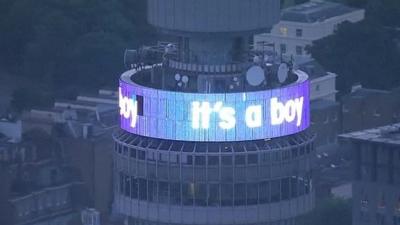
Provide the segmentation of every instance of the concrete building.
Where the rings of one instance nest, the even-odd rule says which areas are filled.
[[[360,85],[355,85],[350,93],[341,98],[342,116],[342,133],[346,133],[390,124],[400,122],[400,89],[388,90],[381,90],[364,88]]]
[[[320,39],[333,34],[338,25],[346,21],[355,23],[364,19],[365,9],[360,9],[352,8],[348,6],[329,1],[317,0],[312,0],[312,1],[283,9],[280,22],[273,27],[271,32],[257,35],[254,38],[254,42],[258,49],[262,48],[262,43],[266,43],[273,44],[275,49],[278,53],[289,57],[293,56],[295,59],[302,58],[310,58],[311,56],[306,52],[305,47],[312,45],[313,41]]]
[[[24,132],[34,129],[40,128],[57,139],[58,143],[62,146],[65,159],[68,163],[75,171],[74,176],[83,183],[87,198],[86,207],[92,207],[99,211],[104,222],[110,213],[112,198],[112,153],[113,143],[111,135],[117,123],[118,117],[117,109],[118,105],[117,92],[104,89],[93,95],[80,95],[74,100],[57,100],[54,104],[54,108],[44,109],[33,109],[23,115],[23,128]]]
[[[62,159],[60,150],[56,144],[43,132],[35,129],[34,133],[25,134],[25,138],[16,143],[14,138],[9,138],[5,135],[0,134],[0,176],[1,180],[0,185],[0,224],[15,225],[48,225],[52,224],[67,225],[77,216],[84,196],[81,190],[81,184],[71,179],[71,171]],[[14,133],[12,129],[10,133]]]
[[[341,130],[341,125],[340,104],[337,102],[326,100],[316,100],[311,103],[311,113],[312,113],[310,130],[314,133],[318,134],[315,140],[315,146],[323,149],[331,147],[337,143],[337,136]]]
[[[310,82],[306,73],[278,60],[264,57],[256,55],[253,61],[248,61],[249,45],[248,40],[256,33],[267,31],[278,21],[280,8],[278,0],[148,0],[148,22],[162,32],[172,35],[176,39],[175,49],[171,52],[167,44],[162,62],[155,62],[151,65],[126,71],[120,77],[119,99],[121,128],[114,133],[114,193],[113,212],[127,218],[127,223],[131,225],[176,225],[180,224],[215,225],[293,225],[298,217],[313,209],[315,192],[313,175],[314,135],[309,132],[310,118]],[[294,104],[300,116],[294,116]]]
[[[352,151],[354,165],[353,200],[353,225],[396,225],[400,224],[400,123],[340,135],[340,138],[347,144],[348,150]]]

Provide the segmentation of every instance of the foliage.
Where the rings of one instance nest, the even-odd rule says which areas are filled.
[[[50,105],[53,100],[51,93],[49,95],[49,92],[42,89],[38,87],[32,86],[33,87],[26,88],[22,88],[18,89],[13,92],[12,97],[11,104],[12,108],[18,112],[20,112],[25,109],[33,108],[34,107],[46,107],[50,106]]]
[[[146,41],[152,36],[152,30],[146,25],[145,14],[145,1],[141,0],[43,0],[39,1],[31,0],[0,0],[0,66],[16,74],[28,77],[34,83],[45,83],[61,93],[64,88],[72,86],[83,87],[87,89],[96,89],[102,86],[114,85],[117,76],[123,69],[123,53],[125,48],[134,48]],[[21,95],[22,91],[16,94]]]
[[[308,48],[308,50],[316,60],[320,62],[326,69],[338,74],[338,88],[342,93],[348,91],[353,84],[358,82],[367,87],[381,89],[387,89],[396,87],[400,85],[400,63],[400,47],[399,43],[400,37],[399,32],[395,30],[396,23],[400,23],[400,1],[386,0],[380,1],[370,0],[366,3],[367,11],[365,20],[356,24],[346,22],[338,26],[334,34],[320,40],[314,41],[313,46]],[[396,4],[399,10],[389,13]],[[346,0],[354,3],[357,0]]]
[[[352,225],[352,211],[351,202],[345,200],[339,199],[327,199],[318,204],[314,210],[310,213],[300,218],[298,222],[299,225]]]

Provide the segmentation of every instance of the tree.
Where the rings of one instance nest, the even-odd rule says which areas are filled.
[[[323,201],[318,205],[316,207],[312,212],[300,218],[298,222],[299,225],[352,225],[352,211],[351,202],[345,200],[339,199],[328,199]]]
[[[146,41],[153,40],[153,31],[146,23],[146,1],[140,0],[46,0],[37,1],[31,0],[0,0],[0,51],[0,66],[5,70],[11,71],[15,74],[25,76],[31,80],[33,85],[40,84],[45,84],[52,93],[45,93],[60,96],[64,89],[71,90],[76,87],[83,87],[87,90],[96,89],[103,85],[115,84],[117,75],[123,70],[123,53],[126,48],[135,48]],[[21,108],[20,101],[14,103]],[[21,95],[22,91],[16,96]]]
[[[34,107],[49,107],[53,101],[52,95],[45,91],[44,90],[44,89],[40,87],[36,87],[32,86],[33,87],[26,88],[22,88],[18,89],[13,92],[11,102],[11,106],[15,111],[19,112],[30,109]]]
[[[318,61],[327,69],[338,74],[338,89],[343,92],[348,91],[353,83],[359,82],[365,86],[370,88],[387,89],[395,87],[400,85],[400,78],[398,74],[400,70],[400,52],[394,35],[384,27],[376,23],[367,20],[355,24],[347,22],[340,25],[333,35],[324,38],[316,41],[307,49],[317,61]]]

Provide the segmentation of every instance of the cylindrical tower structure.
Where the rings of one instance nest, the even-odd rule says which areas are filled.
[[[308,77],[304,72],[287,67],[288,63],[282,63],[263,54],[254,56],[250,61],[247,38],[256,33],[268,30],[279,20],[279,0],[148,0],[148,22],[163,32],[176,36],[178,41],[176,57],[164,56],[163,62],[149,66],[143,66],[127,71],[121,75],[119,91],[121,128],[112,135],[115,141],[114,162],[114,212],[126,216],[130,224],[185,225],[233,225],[257,224],[270,225],[294,225],[297,217],[311,210],[314,204],[314,192],[312,184],[312,161],[314,136],[307,131],[310,123]]]

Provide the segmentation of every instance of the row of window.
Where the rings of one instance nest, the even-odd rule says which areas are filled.
[[[211,166],[224,165],[255,165],[259,163],[275,163],[283,161],[293,160],[311,153],[313,146],[310,144],[301,146],[298,148],[287,149],[268,152],[260,153],[262,154],[252,153],[229,155],[198,155],[180,154],[179,152],[155,151],[150,151],[140,150],[116,143],[115,146],[115,152],[126,157],[135,158],[140,160],[157,161],[160,163],[165,163],[167,162],[179,164],[196,165],[204,166],[205,165]]]
[[[303,55],[304,50],[303,46],[296,46],[296,55]],[[286,44],[280,44],[280,51],[282,54],[286,54],[287,52],[287,48]]]
[[[280,31],[281,35],[286,36],[287,36],[288,32],[288,28],[286,27],[280,27]],[[295,31],[296,38],[297,37],[302,37],[303,35],[303,30],[299,28],[298,27]]]
[[[295,177],[278,179],[256,183],[225,183],[221,184],[217,183],[184,183],[156,181],[138,178],[121,173],[119,175],[119,191],[124,196],[145,201],[176,205],[217,206],[232,206],[264,204],[286,200],[307,194],[311,191],[311,178]]]

